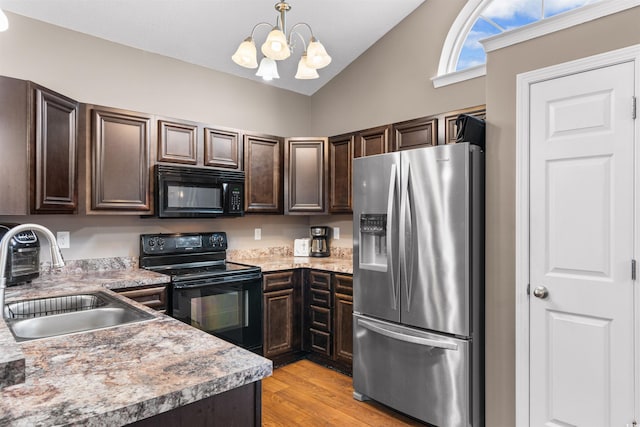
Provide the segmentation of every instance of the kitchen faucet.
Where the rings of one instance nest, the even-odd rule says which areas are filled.
[[[44,235],[49,242],[51,255],[52,265],[57,268],[64,266],[64,261],[56,240],[52,232],[47,228],[41,225],[35,224],[24,224],[14,227],[5,234],[0,243],[0,310],[2,310],[2,318],[5,318],[4,308],[6,281],[6,268],[9,246],[12,237],[23,231],[29,230],[38,231]]]

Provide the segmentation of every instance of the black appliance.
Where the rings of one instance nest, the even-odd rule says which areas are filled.
[[[203,233],[149,234],[140,235],[140,267],[171,276],[171,295],[168,313],[173,317],[197,328],[262,355],[262,318],[263,314],[262,275],[260,268],[226,261],[227,237],[225,232],[207,232]]]
[[[183,167],[164,165],[154,165],[156,214],[160,218],[196,217],[242,216],[244,212],[244,172],[219,170],[190,167]]]
[[[329,245],[329,228],[326,226],[311,226],[311,244],[310,255],[313,257],[326,257],[330,256]]]
[[[7,255],[7,263],[5,268],[6,274],[6,285],[11,286],[31,281],[39,276],[39,262],[40,245],[36,233],[31,230],[27,230],[20,233],[11,238]],[[20,224],[0,224],[0,241],[10,229]]]

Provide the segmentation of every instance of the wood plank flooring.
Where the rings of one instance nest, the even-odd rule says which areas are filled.
[[[378,426],[382,427],[401,426],[425,426],[375,402],[360,402],[352,398],[352,378],[306,360],[302,360],[274,370],[273,375],[263,380],[262,408],[263,426],[271,427],[282,426]]]

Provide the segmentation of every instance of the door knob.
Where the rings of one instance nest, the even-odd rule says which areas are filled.
[[[546,299],[548,297],[549,293],[546,287],[542,286],[537,286],[533,291],[533,295],[538,298],[542,299]]]

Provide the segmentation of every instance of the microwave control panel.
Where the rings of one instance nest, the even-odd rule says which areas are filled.
[[[242,185],[236,184],[228,184],[229,205],[228,213],[241,213],[243,210],[243,204],[244,200],[242,188]]]

